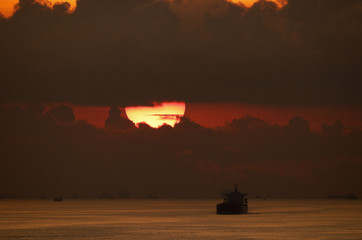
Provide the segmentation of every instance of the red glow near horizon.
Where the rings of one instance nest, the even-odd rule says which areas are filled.
[[[287,125],[290,119],[296,116],[300,116],[309,121],[312,130],[319,131],[322,123],[326,123],[331,124],[338,120],[342,121],[344,125],[353,125],[357,127],[362,127],[362,113],[361,108],[357,107],[339,106],[286,106],[264,105],[256,105],[237,103],[188,103],[185,117],[207,128],[213,128],[223,126],[228,122],[232,122],[235,119],[239,119],[247,115],[258,118],[273,124]],[[72,108],[76,119],[84,121],[98,128],[104,128],[105,121],[108,117],[110,107],[98,106],[88,106],[74,105],[67,103],[43,103],[44,109],[43,114],[53,108],[64,104]],[[11,104],[2,104],[0,107],[9,109],[19,107],[23,109],[28,105],[25,103],[15,103]],[[168,114],[173,114],[173,112],[169,113],[163,112],[153,117],[160,117],[169,118]],[[121,112],[121,117],[127,118],[124,108],[120,108]],[[175,117],[173,121],[179,122],[179,117]]]
[[[342,121],[345,125],[353,125],[361,127],[362,119],[362,113],[358,107],[338,106],[287,106],[265,105],[257,105],[238,103],[195,103],[193,104],[188,104],[186,117],[199,124],[206,127],[213,128],[225,125],[227,122],[231,122],[235,119],[239,119],[247,115],[258,118],[273,124],[287,125],[290,119],[296,116],[300,116],[309,121],[311,130],[320,130],[321,124],[326,123],[331,124],[338,120]]]

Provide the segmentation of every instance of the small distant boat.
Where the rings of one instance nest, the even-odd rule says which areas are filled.
[[[98,198],[101,199],[114,199],[114,195],[109,193],[103,193],[99,195]]]
[[[344,195],[327,195],[328,198],[333,199],[358,199],[358,197],[352,193]]]
[[[149,197],[149,199],[157,199],[158,197],[154,195],[150,194]]]
[[[246,198],[245,197],[249,194],[241,194],[238,190],[236,184],[235,186],[235,191],[233,192],[228,193],[224,193],[225,198],[223,203],[217,204],[217,214],[247,214],[248,212],[248,202]]]
[[[74,199],[79,199],[80,197],[80,196],[74,193],[72,195],[73,200]]]
[[[53,199],[53,201],[58,202],[59,202],[63,201],[63,197],[57,197]]]

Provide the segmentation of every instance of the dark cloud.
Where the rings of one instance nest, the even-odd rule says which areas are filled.
[[[62,14],[69,13],[70,9],[71,9],[71,5],[67,2],[58,2],[54,4],[53,9],[54,11],[59,13]]]
[[[345,130],[345,125],[340,121],[336,121],[336,122],[330,125],[326,124],[322,124],[321,128],[322,128],[323,133],[327,135],[333,135],[338,136],[342,135],[344,130]]]
[[[135,126],[130,120],[121,117],[121,112],[118,107],[111,107],[111,109],[109,111],[109,115],[105,122],[105,127],[106,129],[115,130],[125,130],[136,127]]]
[[[47,112],[48,116],[49,116],[55,120],[59,123],[73,123],[75,120],[75,116],[72,109],[70,107],[63,105],[60,106],[52,109]]]
[[[343,1],[331,0],[292,0],[280,10],[274,3],[261,0],[248,9],[222,0],[194,0],[163,1],[141,0],[137,1],[93,0],[79,0],[77,10],[71,14],[67,3],[58,4],[52,9],[33,0],[21,0],[13,17],[8,20],[0,20],[0,40],[1,102],[25,101],[30,102],[70,102],[74,104],[97,105],[124,105],[165,100],[182,100],[200,102],[214,101],[218,102],[233,101],[253,103],[291,105],[298,104],[324,104],[361,105],[360,91],[361,87],[361,45],[362,37],[361,0]]]
[[[71,124],[62,124],[49,117],[47,113],[42,113],[39,107],[33,105],[22,109],[0,109],[0,142],[1,146],[0,193],[6,196],[32,197],[64,195],[70,197],[75,193],[83,197],[96,197],[105,193],[109,196],[123,196],[146,197],[151,194],[163,197],[217,197],[220,191],[238,183],[242,189],[252,195],[261,194],[273,197],[322,197],[326,193],[344,193],[351,192],[362,194],[360,187],[362,183],[360,177],[362,153],[360,146],[362,139],[362,133],[360,129],[346,131],[342,123],[324,124],[320,133],[309,130],[308,121],[296,116],[286,125],[271,124],[250,116],[237,119],[223,127],[214,130],[203,127],[185,118],[174,128],[164,126],[158,129],[154,129],[145,124],[141,124],[139,129],[135,128],[125,131],[109,131],[93,127],[81,121],[76,121]],[[118,118],[118,110],[114,107],[111,116]]]

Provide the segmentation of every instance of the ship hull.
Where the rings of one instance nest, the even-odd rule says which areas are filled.
[[[247,205],[239,204],[221,203],[217,205],[217,214],[233,215],[236,214],[247,214],[248,212],[248,207]]]

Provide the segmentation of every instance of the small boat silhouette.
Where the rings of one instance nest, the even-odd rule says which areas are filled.
[[[55,197],[53,200],[53,201],[58,202],[59,202],[63,201],[63,197]]]

